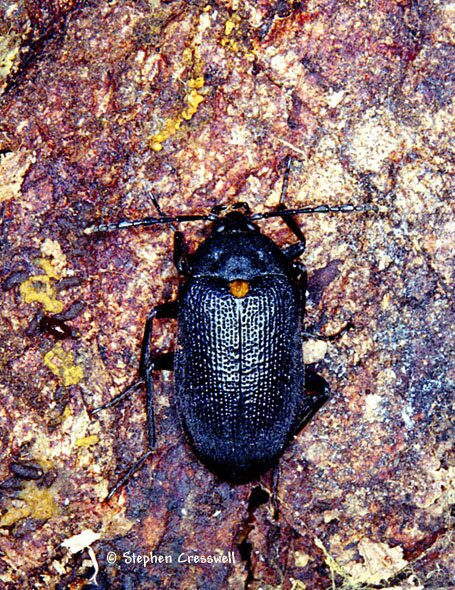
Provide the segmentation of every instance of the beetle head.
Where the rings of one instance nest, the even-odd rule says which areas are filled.
[[[213,233],[216,234],[222,233],[227,234],[244,233],[257,232],[260,230],[251,222],[250,217],[251,212],[247,203],[239,202],[229,206],[223,205],[216,206],[212,209],[211,214],[213,216],[214,222]]]

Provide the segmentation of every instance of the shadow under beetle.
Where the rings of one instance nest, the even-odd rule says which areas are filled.
[[[121,487],[152,453],[156,442],[153,403],[153,371],[173,369],[178,410],[188,438],[197,454],[210,468],[224,477],[236,481],[249,480],[275,464],[289,441],[312,417],[327,400],[330,390],[326,381],[316,373],[305,368],[302,357],[303,323],[307,277],[303,264],[294,260],[305,251],[305,238],[294,217],[299,214],[374,210],[372,205],[352,205],[308,207],[286,210],[284,203],[291,161],[288,157],[280,202],[276,210],[253,215],[246,203],[214,207],[209,214],[183,215],[166,218],[153,198],[159,216],[91,227],[85,233],[105,232],[134,227],[202,220],[212,222],[212,232],[191,257],[185,255],[183,233],[174,229],[173,263],[185,279],[176,300],[155,307],[148,315],[143,339],[139,372],[140,380],[105,405],[92,411],[92,415],[120,401],[145,383],[149,450],[129,470],[108,494],[107,501]],[[153,321],[159,318],[178,318],[178,343],[175,353],[154,354],[151,345]],[[296,237],[298,242],[281,249],[255,225],[254,220],[280,216]]]

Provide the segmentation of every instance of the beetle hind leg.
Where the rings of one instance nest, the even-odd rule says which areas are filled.
[[[330,396],[330,387],[326,380],[318,374],[307,368],[305,370],[305,392],[302,396],[302,404],[301,411],[296,424],[295,434],[299,432],[306,424],[310,422],[313,417],[328,400]]]

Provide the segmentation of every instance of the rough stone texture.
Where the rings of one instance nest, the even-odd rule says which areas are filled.
[[[0,562],[0,588],[81,588],[93,572],[87,548],[73,554],[60,544],[69,538],[73,550],[90,543],[99,565],[98,582],[101,588],[301,589],[352,588],[450,589],[449,509],[454,477],[450,459],[451,366],[453,314],[449,303],[453,281],[453,151],[454,7],[449,2],[271,2],[203,1],[0,2],[0,90],[0,196],[2,216],[2,316]],[[277,204],[284,156],[295,156],[288,194],[288,205],[374,201],[381,209],[375,214],[308,216],[300,220],[308,238],[305,260],[310,276],[307,325],[316,331],[332,333],[350,319],[356,327],[335,342],[310,341],[304,353],[332,385],[333,398],[287,449],[280,463],[278,519],[273,515],[271,475],[239,487],[220,481],[193,457],[172,407],[172,374],[157,375],[156,398],[158,445],[152,460],[109,504],[101,502],[117,479],[145,450],[145,414],[142,394],[91,418],[89,410],[109,400],[136,379],[142,329],[149,308],[176,295],[177,279],[171,258],[172,233],[167,227],[88,237],[82,230],[95,222],[154,214],[149,192],[154,192],[166,213],[207,212],[213,204],[246,200],[256,212]],[[235,564],[177,563],[178,556],[225,554],[233,550]],[[173,345],[174,322],[159,321],[155,347],[165,351]],[[173,563],[129,564],[122,554],[171,556]],[[190,250],[208,233],[204,223],[184,226]],[[280,221],[262,224],[280,245],[293,239]]]

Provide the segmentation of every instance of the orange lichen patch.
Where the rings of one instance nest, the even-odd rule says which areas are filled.
[[[19,499],[23,501],[24,505],[20,507],[11,507],[0,519],[0,528],[14,525],[19,520],[29,517],[42,520],[47,520],[58,513],[58,509],[52,494],[52,488],[39,488],[34,481],[26,482],[24,487],[19,494]]]
[[[237,298],[243,298],[248,294],[249,290],[249,283],[244,280],[234,280],[229,283],[230,291],[233,296]]]
[[[60,378],[65,387],[78,384],[84,377],[83,371],[82,367],[74,363],[74,356],[71,351],[65,352],[61,343],[57,343],[44,357],[44,363],[51,371],[55,375]]]

